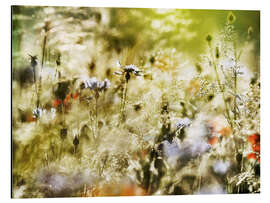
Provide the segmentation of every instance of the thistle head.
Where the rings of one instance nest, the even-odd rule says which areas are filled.
[[[178,119],[175,125],[176,129],[179,130],[183,128],[187,127],[191,125],[191,120],[188,118],[184,118],[182,119]]]
[[[107,79],[106,79],[103,81],[98,81],[97,78],[93,77],[94,78],[90,78],[84,81],[84,87],[94,91],[99,92],[107,90],[110,86],[111,84],[109,80]]]
[[[110,86],[111,84],[109,80],[108,79],[104,79],[106,80],[99,82],[99,91],[103,91],[107,90]]]
[[[121,65],[119,61],[117,63],[117,67],[122,69],[120,70],[122,71],[118,71],[114,72],[114,74],[119,75],[125,75],[126,80],[128,81],[130,78],[132,73],[133,74],[136,76],[143,76],[142,72],[136,65],[132,64],[124,66]]]

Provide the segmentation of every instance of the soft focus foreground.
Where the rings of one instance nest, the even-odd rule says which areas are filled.
[[[256,11],[175,10],[155,9],[94,8],[66,7],[37,7],[15,6],[12,9],[12,139],[13,143],[12,170],[12,194],[14,198],[49,197],[127,196],[146,195],[222,194],[227,193],[260,193],[260,70],[259,64],[260,52],[260,14]]]

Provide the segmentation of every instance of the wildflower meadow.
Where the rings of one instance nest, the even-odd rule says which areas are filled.
[[[199,10],[123,8],[60,7],[32,6],[12,6],[12,189],[12,198],[124,196],[223,194],[260,193],[260,17],[260,11]]]

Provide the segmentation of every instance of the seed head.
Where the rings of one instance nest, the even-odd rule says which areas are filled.
[[[117,67],[121,68],[123,70],[114,72],[114,74],[119,75],[125,75],[127,82],[130,78],[131,74],[134,74],[136,76],[141,76],[143,75],[141,70],[139,70],[139,69],[136,65],[132,64],[124,66],[121,66],[120,62],[118,60],[117,64]]]
[[[236,19],[236,16],[231,12],[230,12],[227,17],[227,22],[230,24],[234,23]]]
[[[76,134],[73,140],[73,145],[76,146],[79,144],[79,139],[77,135]]]
[[[206,38],[206,40],[209,44],[212,40],[212,36],[208,34]]]
[[[217,46],[215,50],[215,55],[217,59],[220,57],[219,48]]]
[[[61,139],[65,139],[67,135],[67,128],[62,128],[60,131],[60,135]]]
[[[251,38],[251,36],[252,36],[254,31],[252,26],[249,26],[248,29],[248,37]]]
[[[33,56],[29,54],[28,54],[30,57],[31,61],[31,65],[34,69],[36,67],[37,63],[37,56],[35,56],[37,55]]]

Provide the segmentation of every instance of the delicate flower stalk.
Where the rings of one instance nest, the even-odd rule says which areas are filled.
[[[67,136],[67,128],[63,127],[60,131],[61,145],[60,147],[59,158],[60,159],[62,155],[64,142]]]
[[[213,48],[211,43],[212,39],[212,37],[207,37],[206,40],[207,38],[208,45],[210,49],[211,57],[212,57],[213,65],[217,81],[219,88],[222,94],[223,101],[225,106],[225,116],[227,120],[227,121],[233,130],[233,135],[234,133],[234,123],[231,118],[228,105],[226,101],[224,90],[224,86],[223,88],[221,82],[218,72],[217,67],[216,58],[213,53]],[[235,157],[237,154],[237,142],[235,136],[233,136],[233,140],[235,148]]]
[[[35,90],[37,99],[36,108],[40,107],[39,106],[39,96],[37,84],[36,77],[36,69],[38,62],[37,63],[37,58],[36,54],[35,56],[33,56],[29,54],[28,55],[30,56],[31,60],[31,65],[33,74],[33,78],[35,86]]]
[[[39,99],[42,89],[42,75],[43,67],[45,59],[46,46],[47,42],[47,37],[48,33],[51,28],[50,27],[50,22],[48,21],[46,21],[44,26],[43,29],[45,33],[43,40],[42,47],[42,51],[41,66],[41,72],[39,80],[38,91],[39,96],[38,97]],[[39,107],[39,102],[40,102],[38,98],[38,104],[37,104]]]
[[[241,51],[237,56],[236,45],[236,43],[235,42],[233,43],[234,47],[234,56],[235,60],[234,73],[234,120],[238,119],[237,118],[237,85],[238,69],[237,71],[238,67],[238,61],[241,55]]]
[[[234,67],[233,75],[234,79],[234,87],[233,85],[234,97],[233,111],[234,117],[234,121],[235,122],[231,121],[232,122],[231,127],[232,125],[232,130],[234,135],[236,134],[236,129],[237,111],[237,86],[238,68],[238,60],[240,56],[241,55],[237,56],[236,45],[235,41],[233,44],[234,50],[234,56],[235,60]],[[236,154],[238,150],[236,148],[236,140],[235,136],[233,137],[234,139],[235,148]],[[243,169],[243,155],[242,153],[241,166],[241,172]],[[243,145],[239,147],[243,147]]]
[[[75,128],[72,133],[73,133],[73,141],[72,141],[74,148],[74,152],[73,150],[75,156],[75,154],[76,154],[78,150],[78,146],[80,142],[79,138],[79,134],[77,130]]]
[[[94,92],[95,106],[95,125],[94,129],[95,129],[94,137],[97,138],[98,136],[98,101],[99,97],[102,92],[107,90],[110,86],[111,85],[109,80],[107,79],[106,79],[103,81],[98,81],[97,78],[93,77],[94,78],[90,78],[84,81],[84,87],[89,89]]]
[[[221,82],[217,69],[216,58],[214,57],[212,43],[211,45],[212,38],[209,34],[206,39],[208,43],[208,45],[210,49],[211,57],[212,57],[213,65],[217,81],[219,88],[222,93],[223,100],[225,105],[226,118],[230,125],[232,126],[232,124],[229,111],[228,105],[226,101],[224,90],[224,88],[222,86]]]
[[[47,38],[48,32],[50,29],[50,22],[48,21],[46,21],[44,27],[43,27],[45,34],[43,39],[42,50],[42,56],[41,65],[41,69],[42,69],[44,64],[45,58],[46,46],[47,42]]]
[[[57,56],[56,63],[56,67],[55,76],[54,76],[57,81],[58,78],[59,80],[61,76],[59,68],[61,65],[61,55],[60,52]]]
[[[128,82],[129,81],[125,80],[123,92],[121,101],[120,112],[121,116],[121,120],[124,120],[125,104],[126,102],[127,90],[127,86]]]
[[[198,164],[198,176],[199,174],[198,183],[198,191],[202,190],[201,189],[201,184],[202,180],[201,182],[202,179],[201,170],[200,166],[202,165]],[[200,164],[201,161],[201,156],[198,156],[198,160]]]
[[[77,135],[75,135],[73,140],[74,150],[74,156],[76,154],[78,147],[79,143],[79,139]]]
[[[98,98],[99,96],[96,92],[95,97],[95,125],[96,133],[96,137],[98,137]]]
[[[130,65],[122,66],[118,60],[117,65],[119,69],[120,67],[120,71],[117,71],[113,74],[120,75],[124,76],[124,87],[122,95],[121,103],[120,108],[120,121],[123,121],[125,116],[124,117],[125,111],[125,106],[127,98],[128,83],[130,79],[132,74],[136,76],[143,76],[142,71],[136,66],[132,64]]]

